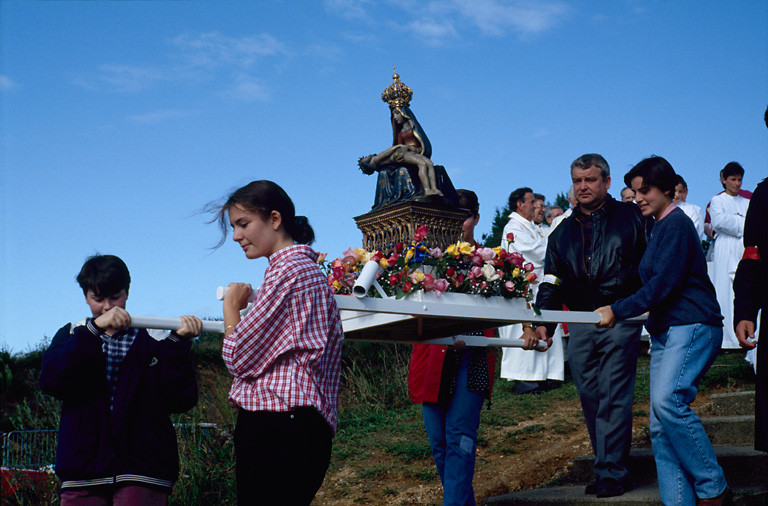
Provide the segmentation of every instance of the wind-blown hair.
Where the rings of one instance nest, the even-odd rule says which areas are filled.
[[[232,206],[237,205],[249,211],[257,213],[265,220],[271,215],[272,211],[280,212],[282,226],[291,238],[297,243],[308,245],[314,243],[315,234],[306,216],[296,216],[293,202],[284,190],[274,182],[266,180],[257,180],[234,191],[222,205],[209,205],[208,209],[216,214],[210,222],[218,222],[223,235],[221,240],[216,247],[220,247],[225,241],[229,227],[227,212]]]
[[[605,182],[610,176],[610,170],[608,162],[599,154],[591,153],[593,154],[585,154],[576,159],[571,165],[571,174],[574,168],[577,168],[585,170],[593,166],[599,167],[601,177]]]
[[[470,190],[464,189],[456,189],[459,199],[459,204],[462,209],[469,209],[471,217],[476,217],[479,213],[479,201],[476,193]]]

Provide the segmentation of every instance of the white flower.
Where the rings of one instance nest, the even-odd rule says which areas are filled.
[[[487,281],[494,281],[500,279],[500,277],[496,271],[496,268],[493,262],[485,262],[481,270],[484,277]]]

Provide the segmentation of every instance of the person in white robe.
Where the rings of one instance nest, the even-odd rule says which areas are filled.
[[[702,211],[700,207],[686,201],[688,193],[688,189],[687,184],[682,176],[678,175],[677,178],[677,183],[675,187],[674,202],[692,221],[699,238],[700,239],[704,239],[704,221]]]
[[[554,218],[550,224],[549,234],[551,234],[558,225],[572,214],[573,210],[578,203],[574,194],[573,185],[568,190],[567,197],[570,207],[565,212]]]
[[[552,346],[545,352],[526,350],[519,348],[503,348],[500,376],[511,381],[516,379],[522,388],[516,388],[516,394],[542,391],[544,386],[537,383],[549,380],[564,381],[564,357],[562,341],[562,332],[559,325],[554,335]],[[534,201],[532,191],[528,188],[521,188],[512,192],[509,199],[510,209],[516,209],[510,215],[510,220],[503,230],[501,247],[510,252],[520,253],[526,261],[533,264],[533,271],[539,280],[543,278],[544,261],[546,253],[547,242],[543,232],[532,220],[534,216]],[[524,330],[522,324],[516,324],[499,328],[500,337],[510,339],[521,338]],[[532,287],[534,300],[538,289],[538,283],[533,283]]]
[[[734,298],[733,285],[736,270],[744,251],[742,236],[744,231],[745,216],[749,205],[749,200],[739,195],[744,171],[738,163],[730,161],[721,172],[721,181],[725,188],[724,192],[712,198],[709,208],[712,226],[715,234],[713,264],[711,275],[724,321],[724,328],[722,349],[739,349],[739,344],[733,329],[733,302]]]

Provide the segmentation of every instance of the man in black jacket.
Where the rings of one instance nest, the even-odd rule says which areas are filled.
[[[600,154],[584,154],[571,164],[573,187],[578,203],[572,215],[560,224],[549,237],[542,283],[539,288],[536,304],[540,309],[561,310],[563,304],[573,311],[591,311],[634,293],[640,285],[637,269],[647,242],[643,218],[637,205],[615,201],[608,193],[611,181],[608,163]],[[631,440],[632,406],[641,325],[620,322],[613,328],[597,328],[591,324],[569,324],[568,363],[578,391],[595,458],[594,471],[597,479],[586,488],[586,493],[606,497],[622,495],[629,485],[629,477],[626,465]],[[536,327],[537,338],[550,342],[554,324]]]

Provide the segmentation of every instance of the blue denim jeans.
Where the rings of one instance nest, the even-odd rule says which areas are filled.
[[[472,485],[474,472],[478,425],[484,398],[481,392],[467,391],[467,385],[471,353],[466,351],[462,354],[457,376],[455,393],[447,406],[430,403],[423,403],[422,408],[425,428],[430,442],[432,454],[443,486],[443,506],[454,505],[460,506],[475,505],[474,493]]]
[[[666,332],[652,337],[650,365],[650,428],[652,445],[656,464],[661,498],[665,505],[694,505],[697,498],[711,498],[720,494],[726,489],[726,481],[722,469],[718,464],[714,450],[699,419],[690,406],[697,394],[697,386],[719,353],[724,329],[703,324],[671,326]]]

